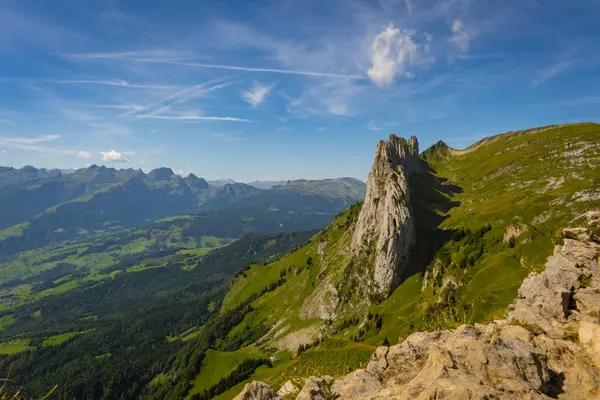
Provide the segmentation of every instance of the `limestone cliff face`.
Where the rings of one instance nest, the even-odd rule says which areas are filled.
[[[414,136],[407,141],[392,134],[387,141],[382,141],[378,144],[372,169],[368,177],[365,198],[352,240],[352,253],[366,262],[373,262],[372,276],[364,277],[371,286],[371,290],[378,294],[387,294],[394,285],[398,272],[402,270],[415,242],[415,231],[414,220],[411,209],[411,183],[419,169],[418,142]]]

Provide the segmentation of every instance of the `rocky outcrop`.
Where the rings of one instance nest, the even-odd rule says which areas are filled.
[[[598,265],[598,255],[600,251],[600,244],[595,241],[591,230],[584,228],[571,228],[563,230],[564,244],[555,248],[554,254],[548,261],[544,272],[540,274],[533,273],[526,278],[518,292],[518,297],[509,311],[509,318],[516,321],[522,321],[541,329],[543,333],[553,338],[561,338],[570,332],[577,332],[579,321],[597,322],[600,315],[600,273]]]
[[[253,382],[246,384],[242,392],[235,397],[234,400],[278,400],[282,399],[270,386],[262,382],[258,381],[253,381]]]
[[[509,309],[508,319],[494,322],[487,325],[465,325],[453,330],[413,334],[398,345],[377,348],[366,369],[359,369],[344,377],[337,379],[330,387],[331,392],[339,394],[339,399],[507,399],[600,399],[600,242],[590,229],[578,228],[563,230],[564,243],[556,247],[554,255],[549,258],[544,272],[530,275],[523,283],[518,293],[518,297]],[[323,397],[302,397],[314,399]]]
[[[503,238],[503,242],[505,243],[509,243],[511,239],[515,239],[515,240],[525,233],[528,229],[527,225],[521,224],[517,224],[513,225],[509,225],[505,231]]]
[[[300,392],[296,398],[296,400],[327,400],[328,386],[325,379],[313,376],[307,379],[303,387]]]
[[[373,266],[369,276],[363,277],[366,284],[370,285],[370,293],[387,294],[392,288],[398,275],[409,257],[411,248],[415,242],[415,226],[411,206],[411,182],[419,168],[418,141],[413,135],[408,141],[391,134],[388,141],[380,141],[376,150],[373,166],[368,178],[365,198],[352,239],[352,251],[359,261]]]

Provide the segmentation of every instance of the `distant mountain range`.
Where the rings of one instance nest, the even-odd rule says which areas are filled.
[[[255,181],[246,183],[249,185],[260,189],[269,189],[275,186],[281,186],[285,185],[290,181],[281,180],[271,181],[267,180],[261,181],[262,180],[257,180]]]
[[[266,190],[271,188],[275,186],[281,186],[285,185],[290,181],[282,180],[257,180],[245,183],[249,186],[252,186],[256,188]],[[230,184],[241,183],[232,179],[226,178],[228,179],[209,180],[208,183],[213,186],[221,187]]]
[[[225,179],[221,179],[211,180],[207,182],[212,186],[221,187],[227,184],[233,184],[238,182],[234,180],[229,178],[223,178]]]
[[[212,185],[204,179],[191,174],[181,177],[168,168],[158,168],[146,174],[142,170],[109,168],[93,165],[67,174],[58,169],[39,169],[29,166],[20,169],[0,167],[0,238],[0,255],[24,249],[42,243],[68,239],[82,230],[126,227],[169,216],[192,213],[211,213],[213,226],[221,233],[235,232],[236,236],[226,235],[222,237],[237,237],[240,232],[252,233],[256,230],[263,232],[282,231],[277,226],[294,230],[299,223],[303,229],[317,229],[326,225],[335,214],[364,197],[365,183],[352,178],[289,181],[285,186],[273,186],[265,190],[243,183],[227,183],[221,186]],[[241,222],[242,217],[246,226],[258,225],[249,229],[241,229],[237,232],[226,229]],[[296,222],[290,224],[290,218],[296,218]],[[271,228],[265,229],[266,220]],[[298,215],[307,215],[302,220]],[[228,220],[220,225],[219,220]]]

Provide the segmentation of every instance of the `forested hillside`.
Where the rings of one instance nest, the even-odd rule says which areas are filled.
[[[250,235],[213,251],[173,248],[157,252],[145,252],[132,256],[123,256],[116,263],[87,274],[62,264],[50,270],[56,274],[21,284],[12,306],[1,313],[3,323],[1,352],[8,355],[3,356],[2,370],[6,377],[10,369],[12,378],[25,384],[23,392],[32,397],[42,396],[59,381],[57,395],[78,398],[110,398],[129,399],[138,396],[143,387],[159,373],[171,365],[175,354],[187,342],[203,334],[205,323],[217,315],[231,279],[238,271],[255,263],[265,263],[305,243],[311,233],[296,233],[276,235]],[[87,253],[102,258],[108,248],[89,247]]]

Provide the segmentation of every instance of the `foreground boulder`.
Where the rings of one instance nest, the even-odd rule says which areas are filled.
[[[599,264],[600,244],[592,231],[585,228],[563,230],[564,243],[556,248],[553,256],[548,259],[545,271],[539,274],[532,273],[523,283],[518,293],[518,297],[509,309],[508,319],[484,325],[465,325],[451,331],[421,332],[413,334],[397,345],[378,348],[366,369],[360,369],[338,379],[330,385],[322,379],[310,377],[297,399],[324,399],[324,393],[330,393],[340,399],[446,399],[450,400],[483,399],[600,399],[600,268]],[[259,399],[270,399],[274,397],[255,397]],[[262,391],[268,396],[275,392]]]

